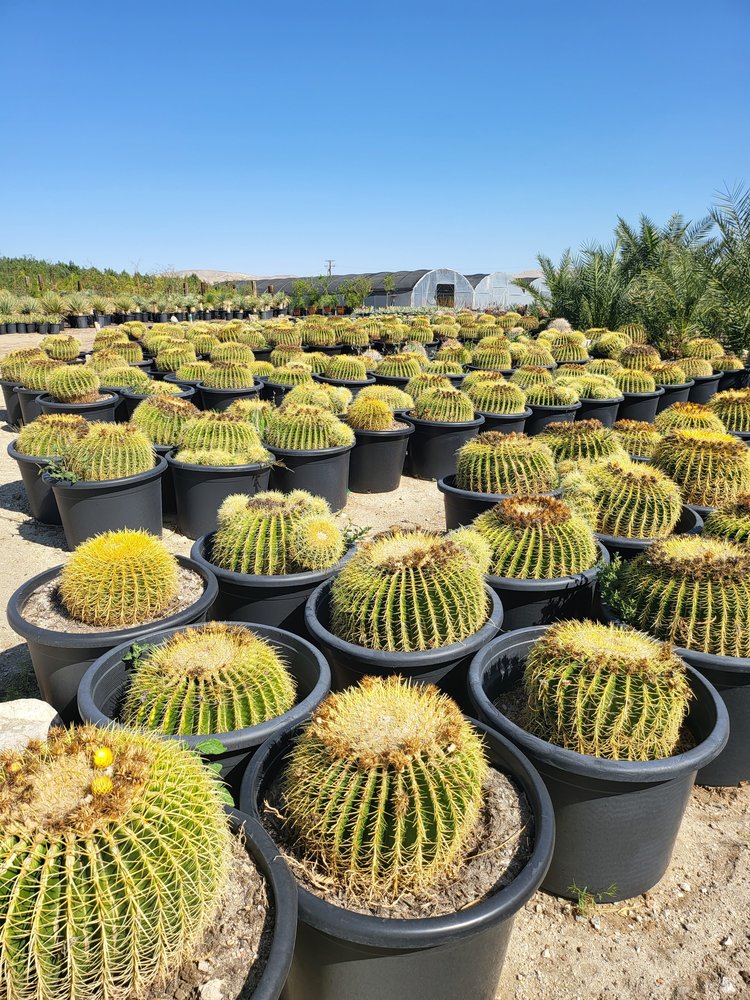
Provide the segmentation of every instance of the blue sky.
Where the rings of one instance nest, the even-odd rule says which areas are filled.
[[[0,121],[4,140],[0,164],[0,255],[24,254],[130,269],[215,268],[260,273],[320,273],[325,258],[334,257],[337,272],[447,266],[468,272],[533,266],[538,250],[556,257],[566,246],[609,237],[618,213],[634,222],[641,211],[662,222],[675,209],[692,218],[703,215],[717,188],[750,178],[750,0],[683,0],[479,2],[264,3],[196,0],[133,0],[123,5],[103,0],[0,0]]]

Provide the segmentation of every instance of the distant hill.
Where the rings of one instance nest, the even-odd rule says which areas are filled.
[[[181,277],[188,277],[194,275],[203,281],[209,284],[214,284],[223,282],[257,280],[260,276],[266,280],[281,280],[292,276],[288,275],[282,275],[274,276],[269,279],[266,275],[261,276],[238,272],[234,272],[206,269],[183,269],[169,272],[170,274]]]

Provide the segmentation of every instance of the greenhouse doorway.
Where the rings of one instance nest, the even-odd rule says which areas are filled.
[[[437,284],[436,289],[436,303],[438,307],[449,308],[453,308],[455,303],[455,284]]]

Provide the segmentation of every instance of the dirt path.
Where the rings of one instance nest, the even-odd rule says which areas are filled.
[[[590,917],[578,915],[569,903],[537,892],[516,922],[498,998],[525,1000],[717,1000],[727,997],[750,997],[750,787],[722,790],[694,789],[670,868],[661,883],[649,894],[624,904],[599,906]],[[8,456],[5,448],[14,435],[4,422],[0,424],[0,548],[3,570],[0,576],[0,605],[3,611],[12,592],[29,577],[66,559],[63,529],[41,526],[30,518],[16,464]],[[437,529],[444,528],[442,498],[433,484],[404,479],[400,491],[380,496],[352,495],[341,520],[379,530],[391,524],[416,524]],[[0,700],[38,694],[26,648],[10,628],[3,612],[0,623]],[[172,552],[187,554],[192,543],[167,527],[163,536]],[[38,337],[19,335],[0,338],[0,353],[38,341]],[[90,345],[93,333],[83,335],[84,346]]]

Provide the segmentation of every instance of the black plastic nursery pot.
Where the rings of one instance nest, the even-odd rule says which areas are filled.
[[[214,620],[229,620],[268,625],[286,629],[297,634],[304,634],[305,606],[307,599],[319,585],[336,575],[354,552],[353,546],[336,565],[326,570],[272,576],[245,574],[221,568],[210,562],[215,531],[196,539],[191,550],[191,558],[214,574],[218,582],[218,594],[208,616]]]
[[[508,434],[513,433],[524,433],[527,419],[532,415],[532,409],[527,407],[523,412],[512,414],[504,414],[492,413],[484,411],[477,411],[478,416],[482,416],[484,420],[482,431],[495,431]]]
[[[167,461],[172,476],[178,527],[181,534],[193,539],[217,529],[216,515],[219,507],[228,496],[237,493],[251,495],[269,489],[270,465],[258,463],[238,466],[205,466],[185,463],[168,454]]]
[[[722,392],[734,389],[740,389],[746,387],[748,373],[747,369],[744,368],[739,370],[733,371],[722,372],[720,376],[718,387],[718,391]]]
[[[527,655],[547,627],[517,629],[494,640],[473,659],[469,672],[469,696],[481,719],[522,749],[539,772],[550,794],[555,811],[556,841],[552,862],[541,888],[564,898],[576,898],[575,886],[611,902],[630,898],[648,891],[661,879],[667,867],[697,772],[716,758],[727,742],[729,727],[727,711],[716,691],[699,673],[688,666],[690,684],[694,695],[686,723],[696,746],[672,757],[647,762],[600,759],[556,746],[526,732],[497,709],[497,698],[521,684]]]
[[[589,420],[594,419],[598,420],[606,427],[612,427],[617,419],[623,396],[605,400],[582,398],[580,401],[581,405],[575,416],[575,420]]]
[[[496,635],[503,625],[503,606],[497,594],[486,584],[486,591],[491,602],[487,621],[475,634],[460,642],[429,650],[410,652],[392,652],[385,650],[371,650],[343,640],[330,631],[330,593],[332,580],[319,584],[308,599],[305,609],[305,626],[314,643],[322,649],[331,667],[334,691],[357,684],[366,675],[385,676],[399,674],[417,683],[436,684],[461,703],[465,704],[466,674],[471,657]]]
[[[591,618],[594,611],[594,601],[596,585],[601,566],[610,562],[609,553],[599,541],[599,563],[593,567],[580,573],[560,578],[534,580],[509,578],[487,575],[487,582],[498,595],[502,603],[504,612],[503,627],[506,632],[533,626],[548,625],[559,620]]]
[[[108,390],[109,394],[100,399],[90,403],[63,403],[54,399],[48,394],[40,395],[39,402],[42,414],[74,414],[82,416],[88,421],[109,422],[115,422],[118,405],[123,401],[119,393],[113,390]]]
[[[28,501],[31,514],[35,519],[45,524],[60,525],[61,520],[56,501],[49,482],[45,482],[42,477],[43,470],[53,459],[42,457],[25,455],[18,452],[15,447],[15,440],[8,444],[7,451],[8,455],[17,462]]]
[[[53,480],[48,473],[43,473],[43,481],[51,487],[60,515],[68,547],[71,551],[83,541],[102,532],[125,529],[142,529],[160,538],[162,531],[162,497],[161,478],[167,467],[165,459],[157,455],[153,469],[133,476],[112,480],[71,482]]]
[[[230,786],[236,802],[241,780],[249,760],[266,739],[298,725],[307,718],[330,692],[331,684],[330,668],[323,655],[308,641],[282,629],[254,623],[251,631],[270,643],[281,657],[295,681],[296,701],[290,710],[271,720],[231,732],[169,737],[185,743],[191,750],[207,739],[217,739],[224,745],[224,752],[211,756],[210,761],[221,764],[221,776]],[[120,724],[119,716],[133,673],[133,661],[124,659],[131,651],[134,642],[126,641],[101,656],[89,666],[80,683],[77,696],[78,711],[83,721],[104,727]],[[148,645],[161,646],[175,635],[191,629],[183,626],[155,632],[148,636]],[[230,622],[243,628],[251,628],[245,622]]]
[[[594,533],[599,542],[603,544],[611,557],[618,555],[624,560],[632,559],[653,544],[656,539],[639,539],[608,535],[598,532]],[[703,528],[703,519],[695,508],[683,504],[682,513],[672,533],[677,534],[700,534]]]
[[[489,369],[471,364],[467,364],[465,367],[467,373],[474,371],[498,372],[507,378],[511,377],[515,369],[511,367],[507,369]]]
[[[235,400],[253,398],[258,397],[263,383],[257,379],[252,387],[227,389],[209,388],[200,383],[198,387],[203,410],[223,411],[228,409]]]
[[[437,483],[438,490],[443,493],[446,525],[446,529],[449,530],[470,524],[480,514],[503,500],[508,498],[508,494],[503,495],[474,492],[458,488],[455,484],[455,473],[439,479]],[[542,495],[557,497],[561,495],[561,490],[557,489]]]
[[[399,486],[404,465],[409,438],[414,432],[414,425],[405,421],[398,429],[387,431],[377,431],[355,430],[355,445],[350,455],[348,486],[351,492],[369,494],[395,491]]]
[[[161,481],[162,501],[162,515],[173,516],[176,514],[176,505],[173,474],[171,465],[167,461],[167,466],[163,473]],[[175,447],[171,445],[153,445],[154,449],[157,455],[166,460],[167,457]]]
[[[484,424],[484,418],[478,414],[473,421],[457,423],[430,421],[415,417],[409,412],[408,419],[415,426],[415,431],[409,443],[407,462],[407,474],[414,478],[426,480],[438,480],[456,472],[456,452],[468,441],[477,436]]]
[[[135,393],[129,389],[124,389],[121,394],[127,409],[128,420],[131,418],[138,405],[145,399],[151,399],[152,395],[146,395]],[[188,399],[192,402],[197,391],[191,387],[173,395],[178,398],[183,398]]]
[[[744,781],[750,781],[750,680],[750,658],[723,656],[696,651],[680,647],[674,647],[674,652],[705,678],[717,691],[728,713],[729,721],[729,736],[725,749],[711,761],[705,764],[699,772],[696,780],[698,784],[716,787],[736,785]],[[600,601],[600,617],[605,621],[623,624],[611,608]]]
[[[121,392],[126,387],[122,386],[101,386],[101,393],[116,394],[117,400],[113,413],[114,421],[118,423],[127,423],[129,420],[127,406]]]
[[[268,378],[261,382],[260,398],[273,403],[277,407],[281,405],[285,397],[295,386],[293,385],[284,385],[270,381]]]
[[[664,390],[663,395],[658,399],[656,413],[661,412],[677,402],[687,402],[694,383],[691,378],[687,383],[680,384],[658,386]]]
[[[534,819],[534,846],[529,860],[514,880],[482,901],[445,916],[405,919],[376,917],[335,906],[299,885],[299,923],[292,964],[283,994],[284,1000],[451,1000],[494,1000],[513,926],[514,918],[540,885],[551,859],[555,837],[552,805],[541,778],[521,752],[506,739],[480,723],[474,723],[482,735],[490,764],[512,777],[528,799]],[[242,810],[259,823],[268,789],[282,774],[295,734],[294,730],[268,740],[252,759],[243,778],[240,801]]]
[[[305,490],[314,495],[323,497],[334,512],[343,509],[346,504],[350,457],[354,445],[346,445],[333,448],[314,450],[295,450],[278,448],[267,446],[276,459],[271,471],[271,489],[287,493],[297,489]]]
[[[348,389],[352,394],[353,398],[357,396],[360,391],[370,385],[374,385],[376,381],[374,376],[370,376],[366,379],[356,381],[327,378],[322,375],[313,375],[315,381],[336,387],[342,387]]]
[[[391,376],[382,375],[375,372],[374,374],[375,382],[380,385],[394,386],[403,390],[410,379],[409,377]]]
[[[6,415],[6,423],[12,427],[16,427],[20,426],[23,420],[19,398],[16,391],[20,383],[7,380],[0,380],[5,407]]]
[[[19,385],[15,390],[17,399],[20,406],[21,422],[27,425],[43,413],[40,403],[40,399],[45,393],[41,391],[28,389]]]
[[[653,423],[660,399],[666,393],[663,386],[652,392],[634,393],[624,392],[624,401],[620,404],[618,420],[633,420]]]
[[[65,723],[79,721],[77,710],[77,693],[80,681],[91,663],[116,646],[143,638],[166,628],[180,627],[205,620],[208,611],[216,598],[218,587],[215,577],[208,569],[183,556],[176,556],[180,566],[198,574],[205,582],[204,592],[192,605],[173,615],[146,625],[135,625],[130,628],[110,631],[98,630],[83,633],[63,632],[42,628],[24,618],[25,606],[34,593],[59,576],[62,564],[33,577],[16,590],[8,602],[7,615],[11,628],[27,642],[41,696],[56,709]]]
[[[717,392],[721,374],[717,373],[710,376],[693,376],[694,383],[689,392],[688,398],[690,402],[701,404],[705,404]]]
[[[566,422],[573,422],[582,405],[579,400],[577,403],[563,406],[546,406],[530,405],[533,414],[526,421],[525,433],[529,435],[535,435],[543,431],[549,423]]]

